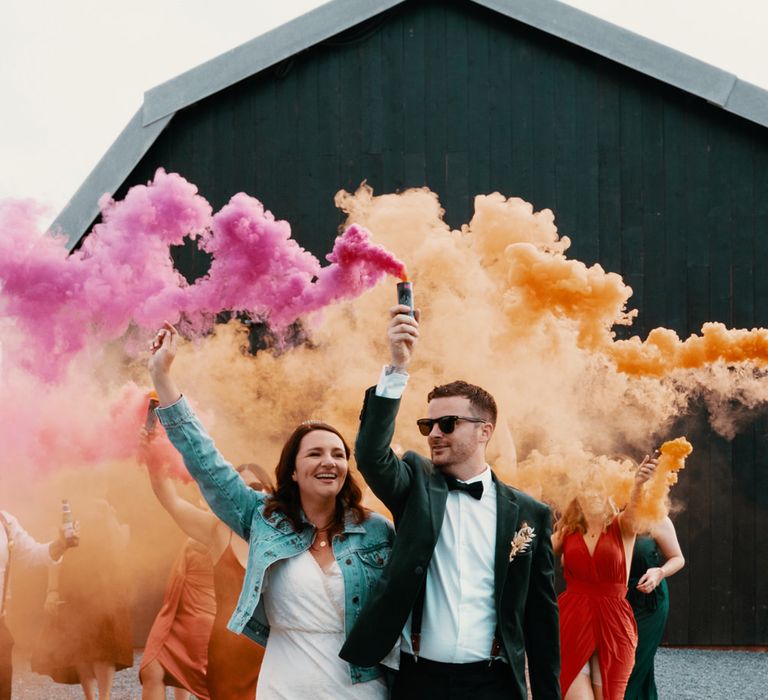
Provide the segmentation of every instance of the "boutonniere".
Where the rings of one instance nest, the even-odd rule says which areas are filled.
[[[530,527],[524,520],[520,529],[515,534],[511,542],[511,547],[509,555],[509,560],[511,563],[517,555],[526,552],[535,537],[535,533],[534,528]]]

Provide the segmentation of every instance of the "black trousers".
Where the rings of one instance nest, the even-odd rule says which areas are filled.
[[[14,641],[10,633],[5,624],[4,618],[0,618],[0,700],[10,700],[11,696],[12,678],[12,652]]]
[[[516,697],[517,691],[512,673],[508,665],[502,661],[455,664],[436,662],[421,658],[415,661],[411,655],[401,654],[400,669],[397,675],[392,692],[392,700],[466,700],[496,700]]]

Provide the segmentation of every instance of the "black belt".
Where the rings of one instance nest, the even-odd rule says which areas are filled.
[[[423,657],[416,657],[401,651],[400,660],[400,670],[410,667],[416,667],[424,671],[439,674],[451,674],[455,676],[470,675],[487,672],[489,668],[492,668],[498,664],[507,665],[506,661],[500,658],[490,660],[483,660],[475,662],[461,663],[451,663],[434,661]]]

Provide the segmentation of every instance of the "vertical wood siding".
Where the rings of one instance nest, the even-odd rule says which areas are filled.
[[[410,2],[178,113],[122,187],[148,181],[158,166],[184,174],[218,209],[237,190],[257,195],[276,216],[291,221],[296,238],[318,256],[328,251],[342,218],[332,204],[337,189],[355,189],[364,179],[379,193],[426,185],[439,194],[449,223],[454,227],[470,220],[474,194],[499,191],[553,210],[561,233],[573,237],[572,256],[622,274],[635,291],[632,303],[641,313],[633,332],[645,335],[652,326],[665,325],[685,336],[712,319],[736,326],[768,325],[768,275],[761,271],[768,259],[768,134],[762,129],[672,88],[492,12],[459,2]],[[676,522],[689,566],[670,581],[672,605],[667,641],[677,644],[768,644],[768,578],[760,565],[768,550],[768,425],[762,415],[731,443],[712,436],[700,414],[684,422],[697,448],[677,490],[685,505]],[[186,250],[178,263],[188,272],[202,272],[205,261]]]

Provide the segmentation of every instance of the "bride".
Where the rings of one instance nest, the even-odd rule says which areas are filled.
[[[337,657],[344,640],[381,575],[390,555],[394,533],[388,520],[361,507],[361,490],[349,473],[349,447],[335,427],[314,420],[300,424],[285,442],[276,470],[277,487],[271,496],[250,489],[220,453],[176,386],[170,372],[177,350],[177,330],[167,322],[153,340],[149,371],[161,404],[156,413],[214,513],[234,532],[249,543],[246,572],[238,603],[227,627],[234,632],[244,634],[267,647],[256,692],[257,700],[305,698],[379,700],[388,697],[381,667],[357,667]]]

